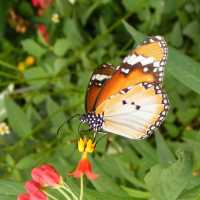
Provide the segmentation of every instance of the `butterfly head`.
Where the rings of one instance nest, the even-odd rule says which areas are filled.
[[[81,124],[82,123],[84,123],[88,124],[89,128],[94,131],[96,132],[102,129],[103,121],[104,121],[103,119],[103,115],[96,115],[95,112],[89,112],[87,113],[82,115],[80,119]]]

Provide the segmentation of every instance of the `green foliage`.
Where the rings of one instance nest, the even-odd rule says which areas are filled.
[[[8,118],[9,123],[13,130],[15,130],[16,134],[20,137],[22,137],[27,134],[31,132],[31,124],[29,120],[27,118],[25,114],[21,108],[14,102],[13,101],[13,100],[8,97],[7,96],[6,102],[6,106]]]
[[[39,58],[43,55],[45,54],[46,50],[43,48],[36,42],[32,39],[24,39],[26,40],[22,41],[22,46],[25,52],[27,52],[27,53],[36,57]]]
[[[33,8],[30,1],[22,0],[0,1],[0,4],[0,63],[0,122],[7,122],[11,132],[7,135],[0,135],[0,174],[2,178],[0,182],[0,200],[14,200],[18,194],[24,191],[23,182],[30,178],[31,168],[43,163],[52,163],[72,187],[79,191],[79,181],[66,177],[67,173],[73,169],[80,158],[80,154],[76,150],[75,142],[78,138],[77,131],[79,124],[79,119],[75,118],[62,126],[57,137],[56,133],[60,125],[75,114],[84,112],[84,101],[87,85],[92,71],[101,63],[111,63],[116,66],[121,63],[122,58],[135,46],[147,36],[152,35],[164,35],[169,46],[169,55],[165,73],[164,87],[168,94],[171,106],[167,119],[157,133],[149,139],[138,141],[132,141],[114,135],[104,137],[98,142],[95,156],[91,158],[94,170],[99,176],[96,181],[85,181],[85,199],[136,200],[200,200],[200,156],[199,152],[200,142],[200,53],[200,25],[199,21],[200,5],[199,1],[167,0],[124,0],[120,1],[108,0],[54,0],[53,4],[48,7],[41,16],[37,16],[37,8]],[[11,8],[29,24],[25,33],[16,32],[16,27],[9,20],[9,12]],[[49,39],[47,43],[37,28],[38,24],[45,24]],[[29,55],[34,58],[33,64],[27,64],[26,59]],[[60,17],[56,23],[52,19],[56,13]],[[18,66],[22,61],[24,68]]]
[[[22,185],[19,183],[11,181],[6,180],[2,180],[0,183],[0,199],[3,200],[3,199],[5,200],[9,200],[9,199],[11,200],[14,199],[12,200],[16,199],[16,195],[18,195],[23,189]]]
[[[181,193],[186,187],[189,181],[192,177],[191,172],[192,165],[191,167],[191,160],[190,155],[185,155],[181,152],[179,155],[178,161],[177,161],[170,166],[171,167],[163,168],[159,165],[155,165],[147,175],[146,174],[145,180],[147,187],[150,191],[153,198],[157,199],[170,200],[174,200],[178,198],[178,197]]]

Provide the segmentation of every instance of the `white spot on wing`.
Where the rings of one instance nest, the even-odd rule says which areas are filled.
[[[112,76],[101,74],[96,74],[92,76],[92,80],[95,80],[102,81],[106,79],[110,79],[111,77]]]
[[[155,67],[160,67],[160,62],[154,62],[153,65]]]
[[[146,68],[145,66],[143,69],[144,72],[147,72],[148,70],[147,66]]]
[[[154,58],[152,57],[146,57],[148,58],[142,57],[144,58],[140,61],[143,66],[146,65],[150,64],[154,62]]]
[[[162,37],[160,36],[155,36],[156,39],[161,40],[162,40]]]
[[[128,74],[130,70],[129,69],[121,68],[121,71],[126,74]]]
[[[130,55],[124,58],[123,63],[128,63],[129,65],[133,65],[140,62],[143,66],[146,65],[150,64],[154,62],[154,58],[152,57],[146,57],[140,56],[142,55],[136,56],[135,54],[131,54],[133,55]]]

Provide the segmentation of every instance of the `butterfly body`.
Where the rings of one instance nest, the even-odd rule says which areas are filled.
[[[103,127],[103,121],[104,123],[103,116],[103,115],[98,114],[98,115],[94,112],[89,112],[87,113],[82,115],[80,119],[80,122],[85,123],[87,123],[91,130],[96,132],[100,131]]]
[[[159,127],[165,118],[169,107],[169,102],[166,94],[163,90],[162,85],[164,73],[164,68],[167,58],[167,45],[164,39],[160,36],[153,36],[144,41],[144,42],[135,49],[131,51],[129,55],[125,57],[121,65],[115,68],[109,64],[103,64],[95,70],[91,77],[86,96],[86,114],[83,114],[80,121],[89,125],[90,129],[96,132],[102,131],[120,135],[132,139],[142,139],[152,134],[155,129]]]

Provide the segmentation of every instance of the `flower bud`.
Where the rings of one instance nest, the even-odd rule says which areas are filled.
[[[26,182],[25,185],[26,191],[30,194],[34,193],[41,190],[42,188],[42,186],[38,183],[32,180],[30,180]]]
[[[62,179],[61,177],[54,167],[48,164],[45,164],[41,166],[33,169],[32,172],[32,177],[34,181],[38,183],[42,186],[45,187],[49,186],[51,187],[55,187],[62,183]]]
[[[19,194],[17,198],[17,200],[30,200],[30,198],[29,194],[25,193],[21,193],[23,194]]]
[[[46,194],[44,192],[40,191],[36,191],[35,193],[31,193],[30,196],[30,200],[48,200],[48,198]]]
[[[48,34],[46,25],[42,24],[39,24],[37,30],[38,28],[38,32],[42,37],[47,44],[49,39],[49,34]]]

